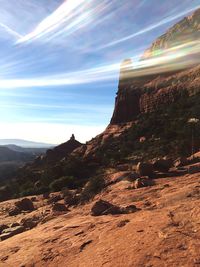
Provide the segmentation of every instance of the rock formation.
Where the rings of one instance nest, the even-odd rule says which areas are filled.
[[[151,47],[146,50],[143,56],[143,59],[154,57],[161,54],[167,49],[181,45],[190,42],[199,40],[200,36],[200,9],[197,9],[193,14],[187,17],[186,17],[182,20],[169,29],[166,33],[159,37],[151,46]]]
[[[200,36],[200,8],[192,15],[185,18],[174,26],[165,34],[160,37],[154,42],[150,48],[146,50],[141,60],[146,60],[147,64],[145,68],[138,69],[134,70],[131,60],[126,59],[121,66],[119,85],[116,99],[114,112],[111,121],[111,125],[130,122],[135,120],[140,113],[154,111],[160,108],[161,106],[172,103],[179,99],[182,95],[186,95],[190,96],[199,92],[200,87],[199,84],[200,77],[199,52],[197,53],[195,47],[188,56],[187,52],[182,58],[176,58],[173,60],[164,62],[162,66],[158,63],[153,66],[149,67],[148,59],[156,59],[163,55],[166,56],[170,49],[174,49],[173,53],[175,54],[177,49],[182,49],[181,46],[198,43]]]
[[[56,162],[61,160],[65,157],[67,156],[74,150],[81,146],[82,146],[82,144],[76,140],[74,134],[72,134],[71,138],[66,142],[60,145],[59,145],[52,149],[47,150],[46,154],[37,158],[33,164],[33,165],[40,166],[45,164],[46,165],[50,165],[56,163]]]

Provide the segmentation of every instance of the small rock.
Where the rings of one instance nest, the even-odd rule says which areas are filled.
[[[49,192],[45,192],[44,194],[43,192],[43,199],[49,199],[50,193]]]
[[[85,242],[81,245],[80,250],[81,253],[85,248],[86,246],[92,243],[92,240],[89,240]]]
[[[188,159],[185,157],[181,157],[177,159],[174,163],[174,165],[176,168],[184,166],[188,164]]]
[[[100,199],[100,200],[95,203],[92,208],[91,211],[92,216],[97,216],[109,214],[120,214],[121,212],[120,208],[106,201]]]
[[[69,211],[65,205],[60,203],[57,203],[53,204],[52,210],[55,211],[64,212]]]
[[[32,201],[30,199],[26,198],[25,198],[21,200],[16,202],[15,205],[15,206],[21,210],[22,211],[32,211],[34,210],[34,206]]]
[[[155,183],[150,179],[146,178],[138,178],[134,183],[134,188],[136,189],[149,186],[151,186]]]
[[[2,224],[4,225],[0,225],[0,233],[1,235],[2,231],[10,227],[6,226],[8,225]]]
[[[189,174],[194,174],[200,172],[200,164],[199,163],[194,165],[189,166],[188,171]]]
[[[127,206],[123,208],[121,208],[121,212],[125,214],[133,213],[139,210],[135,205],[130,205],[128,206]]]
[[[5,234],[3,233],[8,233],[12,232],[14,236],[16,234],[22,233],[25,229],[23,226],[15,226],[17,227],[12,227],[5,229],[4,229],[2,233]]]
[[[118,223],[117,226],[117,227],[121,227],[120,228],[125,226],[126,224],[130,222],[130,220],[126,219],[128,220],[123,220]]]
[[[7,239],[13,236],[21,233],[25,231],[25,228],[22,226],[18,226],[16,227],[8,228],[4,230],[3,231],[1,235],[0,236],[0,240],[2,241]]]
[[[34,202],[38,201],[37,200],[37,197],[31,197],[31,201]]]
[[[66,196],[64,199],[64,203],[67,205],[72,206],[76,206],[80,201],[80,195],[76,194],[77,195],[73,195],[70,197],[71,196]]]
[[[93,206],[91,210],[91,212],[92,216],[96,216],[112,214],[112,215],[121,214],[127,214],[135,212],[139,210],[135,205],[131,205],[124,207],[122,207],[116,206],[108,202],[103,200],[98,200]]]
[[[57,202],[61,200],[62,199],[61,195],[55,195],[51,197],[50,197],[47,202],[48,204],[52,204]]]
[[[20,224],[15,222],[16,223],[12,223],[10,226],[10,228],[16,227],[21,225]]]
[[[147,177],[152,178],[154,175],[153,165],[149,163],[141,162],[139,162],[136,168],[137,173],[141,176],[149,176]]]
[[[15,207],[11,209],[8,211],[9,216],[15,216],[21,213],[21,210],[17,207]]]
[[[5,234],[1,234],[0,237],[0,241],[3,241],[13,236],[11,233],[3,233]]]
[[[37,226],[38,222],[39,221],[34,218],[23,218],[20,223],[27,229],[31,229]]]
[[[171,160],[167,159],[159,159],[155,161],[154,160],[153,167],[154,169],[161,172],[168,172],[171,167],[173,166],[173,162]]]

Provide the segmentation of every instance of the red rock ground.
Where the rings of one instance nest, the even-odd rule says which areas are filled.
[[[35,228],[0,242],[0,266],[18,267],[22,266],[29,267],[51,266],[72,267],[98,267],[102,266],[107,267],[169,267],[195,267],[200,266],[200,174],[187,175],[184,176],[156,179],[156,186],[138,189],[133,189],[131,183],[127,181],[121,181],[107,188],[105,191],[89,204],[72,209],[66,214],[49,214],[44,222],[40,224]],[[97,217],[91,217],[90,211],[92,204],[100,198],[121,206],[126,205],[133,204],[142,209],[132,214],[120,215],[108,215]],[[29,217],[34,215],[42,216],[46,211],[48,207],[40,197],[37,203],[38,209],[31,213],[14,217],[8,217],[5,209],[12,205],[13,201],[9,201],[0,203],[0,212],[1,224],[5,223],[18,222],[21,218],[25,216]]]

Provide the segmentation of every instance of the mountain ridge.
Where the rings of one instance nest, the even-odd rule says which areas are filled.
[[[22,147],[30,148],[34,147],[39,148],[52,147],[56,145],[50,144],[39,142],[30,141],[21,139],[0,139],[0,145],[16,145]]]

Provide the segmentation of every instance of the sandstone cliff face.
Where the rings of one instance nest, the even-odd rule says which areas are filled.
[[[161,36],[152,44],[150,48],[145,51],[143,58],[145,59],[151,57],[157,56],[158,55],[167,49],[169,49],[185,43],[198,40],[200,37],[200,9],[198,9],[190,16],[186,17],[182,20],[169,29],[166,33]]]
[[[174,102],[184,95],[191,96],[200,92],[200,64],[188,70],[181,71],[181,72],[169,75],[159,75],[155,78],[149,81],[144,79],[144,83],[136,86],[134,80],[128,85],[124,88],[119,88],[118,94],[116,100],[113,116],[111,120],[111,124],[117,124],[129,122],[134,121],[140,113],[156,111],[163,106]]]
[[[114,112],[111,120],[111,124],[119,124],[134,121],[140,113],[156,111],[157,110],[164,105],[172,103],[178,100],[181,96],[185,94],[189,96],[198,93],[200,90],[200,73],[199,56],[191,51],[190,57],[186,54],[184,60],[187,60],[187,66],[181,66],[180,59],[173,60],[171,65],[178,64],[177,70],[175,67],[170,73],[168,68],[164,71],[160,71],[162,66],[157,66],[155,72],[155,67],[151,72],[148,67],[142,71],[144,74],[137,76],[138,70],[130,69],[130,60],[126,60],[122,63],[118,91],[116,99]],[[174,26],[165,34],[160,37],[154,42],[150,48],[146,50],[141,60],[156,58],[159,56],[164,54],[166,50],[176,46],[187,44],[188,42],[200,40],[200,8],[190,16],[185,18]],[[126,67],[128,64],[129,68]]]

